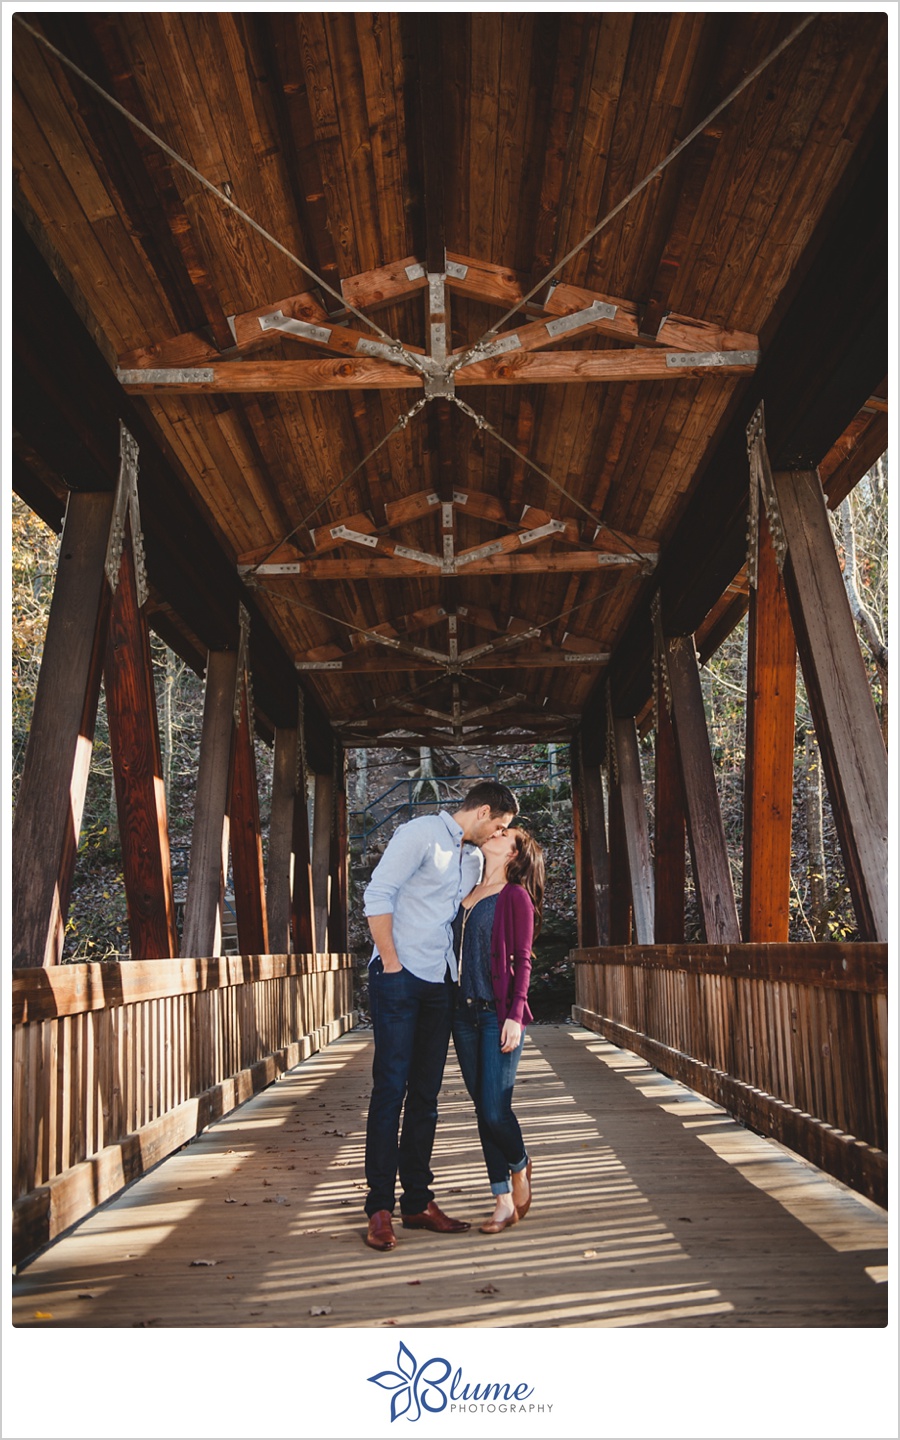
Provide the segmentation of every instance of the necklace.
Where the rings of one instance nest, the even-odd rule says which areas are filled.
[[[463,908],[467,911],[482,899],[504,887],[506,883],[505,877],[488,883],[483,881],[476,885],[466,898],[471,904],[463,903]]]

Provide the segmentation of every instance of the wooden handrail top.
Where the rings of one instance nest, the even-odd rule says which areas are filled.
[[[47,967],[13,969],[12,982],[12,1021],[17,1025],[159,999],[237,986],[295,975],[341,970],[352,966],[354,958],[349,952],[328,954],[234,955],[206,958],[185,958],[116,962],[95,962]]]
[[[612,946],[572,950],[576,965],[624,965],[636,968],[678,970],[698,975],[716,975],[813,985],[826,988],[880,994],[887,994],[888,948],[884,942],[797,942],[784,944],[709,944]]]

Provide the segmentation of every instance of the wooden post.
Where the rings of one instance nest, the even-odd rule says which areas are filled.
[[[113,506],[113,493],[70,493],[12,836],[12,962],[14,967],[54,965],[62,959],[65,923],[89,771],[107,627],[109,591],[103,570]]]
[[[175,957],[178,948],[165,796],[149,633],[138,595],[130,518],[126,520],[118,581],[111,603],[104,678],[130,936],[132,961]]]
[[[655,756],[655,942],[679,944],[685,940],[685,817],[674,732],[669,706],[667,684],[660,664],[656,683],[657,687],[656,704],[657,714]]]
[[[305,954],[315,953],[314,910],[310,834],[308,807],[307,773],[302,759],[302,746],[293,814],[292,838],[293,856],[293,883],[291,897],[291,948],[294,953]]]
[[[636,944],[652,944],[654,939],[654,907],[653,876],[646,807],[644,799],[637,728],[633,717],[615,717],[614,734],[624,829],[625,847],[630,881]]]
[[[202,736],[182,942],[182,956],[205,957],[218,953],[221,935],[220,916],[223,870],[223,837],[225,833],[238,657],[235,651],[209,652],[207,667]]]
[[[570,765],[572,796],[572,810],[578,944],[580,948],[589,948],[600,944],[589,831],[585,810],[582,761],[577,743],[573,741],[570,751]]]
[[[740,943],[740,929],[703,704],[699,672],[693,637],[666,638],[664,645],[672,704],[672,711],[693,868],[706,943]]]
[[[628,945],[632,943],[632,903],[631,880],[627,858],[626,837],[620,780],[613,765],[609,778],[609,861],[610,945]]]
[[[232,750],[229,800],[230,840],[239,950],[241,954],[269,954],[269,946],[261,831],[252,710],[249,702],[249,682],[246,673],[238,678],[240,689],[240,717],[235,729]]]
[[[757,586],[751,589],[748,628],[746,750],[745,768],[742,925],[745,942],[788,942],[789,934],[790,884],[796,673],[796,645],[787,601],[765,515],[761,509],[759,523]]]
[[[331,887],[328,922],[329,948],[336,952],[346,951],[348,944],[349,856],[349,838],[346,781],[346,759],[342,748],[338,751],[335,778],[334,816],[335,820],[332,832],[330,852],[330,867]]]
[[[295,728],[277,728],[275,732],[272,790],[267,869],[266,898],[269,938],[273,953],[290,953],[291,903],[292,884],[295,873],[295,859],[293,851],[294,812],[297,800],[299,762],[299,730]]]
[[[330,883],[331,841],[333,818],[334,779],[332,774],[317,774],[315,778],[315,792],[313,826],[312,867],[314,911],[314,940],[316,953],[325,953],[329,950],[328,919],[330,904]]]
[[[599,765],[591,765],[584,762],[583,756],[579,756],[584,822],[590,861],[597,940],[598,945],[610,944],[610,889],[609,858],[601,773]]]
[[[776,471],[772,479],[787,551],[783,574],[789,607],[861,938],[886,941],[888,929],[887,806],[887,756],[831,534],[821,484],[816,470]]]

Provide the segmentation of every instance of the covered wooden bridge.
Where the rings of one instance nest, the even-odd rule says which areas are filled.
[[[887,23],[882,13],[444,13],[72,12],[13,18],[14,489],[63,539],[13,837],[13,1257],[19,1264],[147,1172],[278,1076],[292,1073],[169,1164],[219,1148],[238,1202],[232,1134],[293,1092],[296,1125],[310,1125],[350,1065],[349,1107],[364,1112],[364,1038],[353,1027],[345,757],[349,747],[571,740],[579,914],[576,1029],[529,1040],[539,1119],[572,1106],[572,1144],[614,1120],[621,1093],[595,1087],[628,1066],[703,1125],[770,1138],[840,1182],[863,1230],[864,1268],[836,1267],[831,1297],[743,1312],[712,1251],[704,1272],[653,1270],[654,1292],[596,1311],[597,1284],[564,1306],[532,1285],[530,1323],[880,1324],[886,1183],[887,770],[885,752],[827,515],[887,448]],[[788,944],[796,657],[800,657],[858,926],[853,944]],[[101,683],[109,713],[132,960],[116,964],[60,964]],[[185,916],[176,921],[149,647],[151,629],[205,678],[205,707]],[[743,853],[728,853],[701,694],[700,666],[749,611]],[[639,1172],[656,1219],[631,1245],[685,1244],[692,1213],[658,1208],[650,1166]],[[188,1323],[268,1324],[254,1298],[224,1319],[232,1265]],[[78,1259],[63,1324],[131,1323],[76,1299],[94,1286]],[[286,1166],[332,1222],[343,1167],[318,1192],[299,1142]],[[253,734],[275,747],[265,867]],[[222,957],[220,907],[230,851],[241,955]],[[700,1144],[680,1122],[659,1153],[667,1185]],[[567,1185],[566,1127],[546,1135],[548,1191]],[[689,847],[704,942],[685,944],[685,846]],[[638,734],[655,735],[655,823],[647,823]],[[23,1324],[34,1316],[38,1263],[66,1288],[52,1251],[23,1272]],[[449,1299],[439,1312],[408,1303],[401,1323],[466,1323]],[[601,1185],[581,1194],[592,1225],[605,1204]],[[185,1324],[155,1294],[148,1320]],[[501,1298],[476,1323],[510,1324]],[[784,1242],[816,1275],[822,1254]],[[571,1260],[600,1250],[579,1230]],[[305,1300],[274,1323],[317,1313]]]

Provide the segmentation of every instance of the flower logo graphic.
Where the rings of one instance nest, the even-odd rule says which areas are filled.
[[[435,1414],[447,1406],[447,1397],[441,1387],[450,1374],[451,1364],[443,1357],[432,1357],[419,1367],[414,1356],[402,1341],[397,1354],[397,1371],[385,1370],[367,1378],[370,1382],[393,1392],[391,1400],[391,1422],[405,1415],[409,1421],[418,1421],[424,1409]]]

